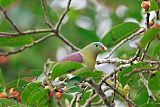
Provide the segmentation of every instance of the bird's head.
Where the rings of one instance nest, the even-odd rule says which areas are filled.
[[[89,51],[95,54],[97,54],[102,51],[106,51],[107,50],[107,46],[106,48],[101,42],[95,42],[91,43],[82,49],[86,50],[84,51]]]

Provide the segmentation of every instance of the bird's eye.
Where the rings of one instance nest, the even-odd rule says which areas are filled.
[[[98,47],[98,45],[95,46]]]

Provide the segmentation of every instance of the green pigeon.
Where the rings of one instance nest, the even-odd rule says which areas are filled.
[[[108,49],[100,42],[94,42],[90,43],[90,44],[86,46],[82,49],[76,52],[70,54],[66,56],[58,62],[68,61],[72,61],[82,63],[84,66],[85,64],[85,66],[77,70],[72,72],[73,75],[77,75],[76,74],[81,72],[84,71],[93,71],[95,67],[96,61],[96,59],[99,53],[103,51],[105,51]],[[41,75],[40,77],[42,77]]]
[[[85,69],[86,70],[93,71],[95,67],[96,61],[96,59],[98,55],[101,51],[105,51],[108,49],[100,42],[93,42],[86,46],[82,49],[77,52],[72,53],[66,56],[61,60],[59,61],[73,61],[77,62],[82,63],[86,66]]]

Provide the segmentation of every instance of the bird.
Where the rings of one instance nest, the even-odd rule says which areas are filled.
[[[96,62],[96,59],[98,55],[100,52],[105,51],[107,50],[107,46],[106,48],[101,42],[93,42],[91,43],[80,50],[76,52],[72,53],[69,54],[57,62],[72,61],[81,63],[85,66],[77,70],[72,72],[73,75],[77,75],[75,74],[85,71],[94,71],[95,66]],[[36,79],[41,81],[43,80],[42,77],[44,78],[44,74],[41,75]],[[54,67],[55,62],[53,65]]]
[[[103,51],[106,51],[107,50],[107,46],[106,48],[101,42],[94,42],[90,43],[90,44],[86,46],[82,49],[77,52],[72,53],[66,56],[62,59],[61,58],[60,62],[67,61],[71,61],[78,62],[84,64],[87,70],[93,71],[95,67],[96,61],[96,59],[99,53]]]

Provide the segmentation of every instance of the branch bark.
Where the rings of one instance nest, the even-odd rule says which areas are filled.
[[[89,78],[86,80],[98,94],[102,99],[105,105],[110,107],[114,107],[113,106],[109,101],[107,97],[102,90],[100,86],[95,83],[91,78]]]
[[[7,13],[6,10],[4,10],[0,5],[0,11],[2,11],[5,17],[13,27],[17,32],[21,34],[21,32],[17,26],[15,24],[10,18]]]
[[[127,38],[123,40],[115,46],[107,56],[105,59],[108,59],[118,48],[128,41],[137,36],[144,32],[145,32],[145,30],[147,29],[143,28],[141,29],[137,32],[133,34]]]

